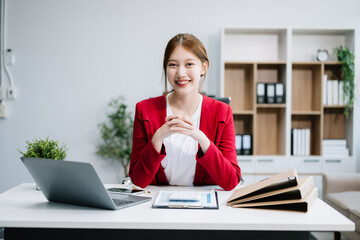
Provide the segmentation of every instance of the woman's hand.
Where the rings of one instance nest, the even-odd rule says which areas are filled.
[[[168,116],[165,121],[166,121],[164,125],[159,128],[155,133],[152,139],[153,145],[158,152],[160,152],[162,144],[165,138],[170,136],[175,133],[183,134],[190,136],[194,139],[199,142],[203,152],[205,154],[208,149],[210,145],[210,141],[203,132],[194,126],[192,119],[189,115],[185,114],[173,114],[175,115]]]

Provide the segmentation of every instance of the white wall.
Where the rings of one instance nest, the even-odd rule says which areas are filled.
[[[161,79],[162,71],[162,56],[167,41],[178,32],[187,32],[195,34],[206,46],[210,59],[210,68],[205,87],[206,93],[219,94],[220,30],[222,26],[254,27],[353,28],[360,26],[360,0],[327,0],[279,1],[257,0],[248,1],[230,0],[223,1],[213,0],[185,0],[181,1],[151,0],[7,0],[6,48],[11,48],[15,55],[15,64],[9,67],[17,92],[17,100],[6,102],[7,119],[0,119],[0,193],[23,182],[32,182],[32,179],[20,161],[17,149],[24,150],[26,140],[48,136],[66,142],[70,148],[67,160],[92,162],[105,183],[117,182],[122,176],[122,169],[118,166],[102,160],[94,154],[99,137],[97,126],[104,118],[104,114],[107,104],[111,98],[121,95],[126,97],[130,110],[134,111],[135,103],[145,98],[158,95],[163,91]],[[357,140],[360,134],[356,131]]]

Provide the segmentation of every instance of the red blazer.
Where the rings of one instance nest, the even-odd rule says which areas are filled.
[[[200,130],[210,139],[210,147],[204,156],[200,146],[196,158],[197,161],[194,180],[194,185],[209,185],[216,184],[226,190],[231,190],[237,186],[241,177],[241,171],[238,165],[235,144],[235,134],[232,111],[229,105],[203,95],[203,100],[200,121]],[[161,162],[166,155],[166,150],[163,143],[160,153],[155,150],[151,140],[155,132],[165,123],[166,113],[166,99],[164,95],[158,97],[145,100],[137,103],[133,131],[133,142],[129,172],[132,181],[136,186],[145,187],[150,184],[168,184],[166,176],[163,168]]]

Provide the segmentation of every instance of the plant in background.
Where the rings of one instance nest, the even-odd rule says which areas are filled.
[[[340,46],[335,49],[335,50],[338,60],[342,63],[341,72],[341,77],[344,82],[343,87],[343,96],[345,100],[346,98],[346,107],[344,113],[347,119],[349,115],[349,112],[353,109],[354,97],[354,86],[355,88],[354,79],[354,54],[346,47]]]
[[[26,152],[23,152],[18,149],[18,150],[22,155],[23,153],[23,157],[40,158],[59,160],[64,160],[66,157],[68,148],[67,148],[65,143],[64,143],[60,146],[58,141],[53,140],[49,140],[49,136],[44,139],[40,139],[36,138],[31,142],[26,140],[27,145],[26,148]]]
[[[124,104],[124,98],[121,96],[115,99],[112,99],[108,105],[108,109],[107,120],[99,125],[102,141],[99,145],[96,153],[100,156],[104,157],[108,159],[114,159],[118,160],[122,164],[124,171],[125,177],[129,176],[128,175],[128,167],[130,163],[130,158],[132,146],[133,122],[132,118],[131,113],[127,112],[127,105]]]

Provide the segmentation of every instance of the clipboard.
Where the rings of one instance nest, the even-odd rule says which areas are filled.
[[[206,191],[176,191],[160,190],[151,208],[164,208],[171,209],[169,208],[180,209],[219,209],[217,192],[214,189]],[[183,197],[176,199],[174,199],[170,196],[174,195],[178,195],[176,196],[182,195]],[[199,197],[194,198],[194,195],[198,195]],[[187,199],[186,196],[190,196]]]

